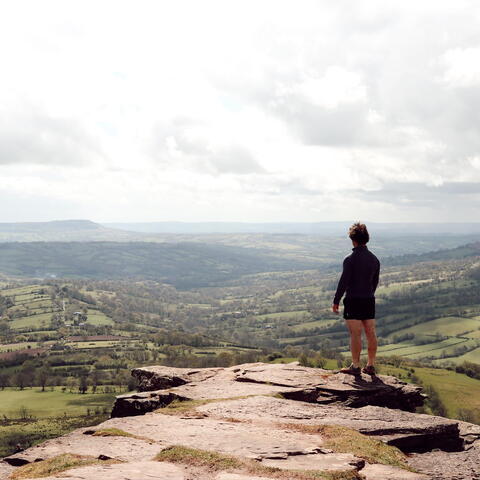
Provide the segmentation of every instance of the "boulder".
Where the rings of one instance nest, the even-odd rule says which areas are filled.
[[[154,392],[142,392],[134,394],[129,394],[117,396],[111,413],[111,417],[121,417],[143,415],[147,413],[166,406],[176,400],[182,401],[190,399],[184,396],[162,390]]]
[[[138,368],[132,370],[132,376],[137,379],[138,389],[140,392],[164,389],[181,385],[194,381],[202,381],[219,372],[223,368],[203,368],[199,369],[181,368],[162,366],[151,366]]]

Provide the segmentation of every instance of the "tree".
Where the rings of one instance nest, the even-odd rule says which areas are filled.
[[[88,379],[86,375],[82,375],[79,379],[79,391],[81,394],[85,394],[88,389]]]
[[[91,376],[92,392],[92,393],[96,393],[97,388],[98,386],[101,382],[101,373],[98,369],[94,369]]]
[[[1,390],[2,390],[6,389],[4,388],[10,385],[10,377],[8,374],[2,373],[0,375],[0,386]]]
[[[36,379],[38,383],[42,388],[42,392],[46,391],[45,390],[45,387],[51,375],[51,371],[48,367],[44,366],[37,371]]]
[[[67,377],[66,381],[65,379],[65,384],[68,389],[71,394],[75,388],[77,384],[77,382],[75,378],[73,377]]]
[[[12,384],[16,386],[22,390],[25,388],[26,382],[26,378],[24,372],[20,371],[14,375],[12,382]]]

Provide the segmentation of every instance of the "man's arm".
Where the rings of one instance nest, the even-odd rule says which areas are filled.
[[[375,292],[377,288],[379,281],[380,266],[380,262],[378,260],[378,263],[376,271],[373,278],[373,291]]]
[[[351,269],[350,258],[346,257],[343,262],[343,270],[337,288],[334,298],[333,303],[334,306],[338,306],[340,302],[341,298],[345,292],[350,280],[351,273]],[[335,310],[338,311],[338,308]]]

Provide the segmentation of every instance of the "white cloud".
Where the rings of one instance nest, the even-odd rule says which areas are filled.
[[[367,98],[365,85],[362,82],[361,77],[358,73],[349,71],[341,67],[335,66],[329,66],[322,77],[317,78],[313,77],[308,77],[303,80],[292,88],[291,93],[295,93],[304,97],[306,101],[314,105],[330,109],[335,109],[339,104],[365,102]]]
[[[480,46],[475,47],[459,48],[450,49],[444,53],[441,59],[445,69],[442,80],[450,87],[474,87],[480,85]]]
[[[434,220],[439,214],[434,202],[444,197],[442,218],[470,220],[479,200],[471,185],[480,182],[478,116],[480,105],[480,6],[468,0],[411,2],[373,0],[368,2],[306,0],[302,5],[289,0],[236,3],[217,0],[170,2],[142,1],[47,1],[14,1],[3,7],[0,22],[0,56],[3,65],[0,80],[0,196],[14,207],[2,220],[12,220],[17,205],[18,220],[83,217],[98,220],[240,220],[265,221],[364,218],[375,220]],[[398,196],[398,205],[392,204],[387,190]],[[428,197],[426,202],[421,201],[419,191]]]

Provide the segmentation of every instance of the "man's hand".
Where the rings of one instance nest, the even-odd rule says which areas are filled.
[[[332,304],[332,309],[333,313],[338,314],[339,314],[339,305],[337,304]]]

